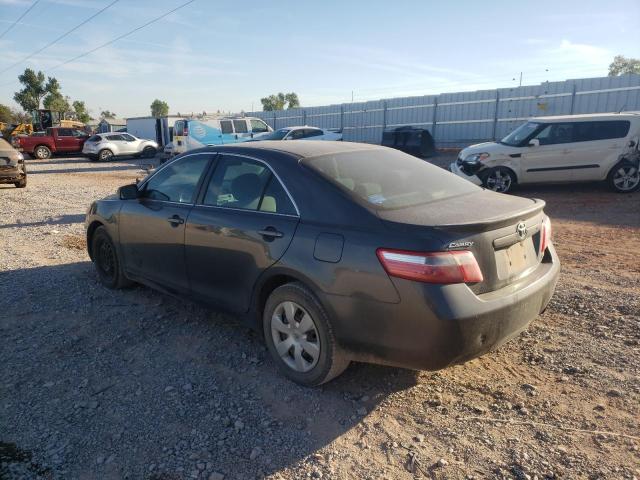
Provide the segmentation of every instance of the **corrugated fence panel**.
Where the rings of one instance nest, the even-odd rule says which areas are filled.
[[[343,129],[343,140],[371,143],[381,143],[383,129],[407,125],[427,128],[434,136],[437,146],[462,146],[503,137],[529,118],[556,115],[640,110],[640,75],[625,75],[618,77],[606,77],[568,80],[559,82],[547,82],[537,85],[470,92],[448,93],[437,95],[397,98],[374,101],[296,109],[273,112],[253,112],[246,115],[260,117],[274,128],[306,124],[323,128]],[[433,129],[434,113],[436,122]]]

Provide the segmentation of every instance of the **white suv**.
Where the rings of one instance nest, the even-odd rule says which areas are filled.
[[[150,140],[140,139],[130,134],[123,132],[114,132],[92,135],[84,144],[82,153],[87,156],[92,160],[108,161],[116,156],[138,156],[151,157],[155,156],[158,148],[157,142]]]
[[[638,145],[640,138],[640,112],[625,113],[595,114],[533,118],[499,141],[473,145],[462,150],[456,161],[449,166],[452,172],[477,184],[498,192],[507,192],[516,184],[594,181],[607,181],[613,190],[625,193],[635,191],[640,184],[639,154]]]

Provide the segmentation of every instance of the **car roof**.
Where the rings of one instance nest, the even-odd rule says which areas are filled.
[[[339,154],[358,151],[377,150],[387,150],[387,147],[369,144],[351,142],[335,141],[319,141],[311,140],[287,142],[268,140],[231,144],[215,148],[217,151],[234,150],[254,150],[256,149],[270,151],[288,153],[301,158],[305,158]]]
[[[303,126],[290,126],[278,128],[277,130],[284,130],[289,129],[287,130],[306,129],[311,129],[322,130],[322,128],[313,126],[305,125]]]
[[[613,112],[607,113],[583,114],[577,115],[564,115],[554,116],[536,117],[529,119],[532,121],[546,123],[550,123],[572,121],[608,120],[631,119],[640,117],[640,112],[634,111],[632,112],[625,112],[617,113]]]

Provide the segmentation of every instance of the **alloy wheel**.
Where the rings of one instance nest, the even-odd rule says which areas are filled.
[[[275,348],[280,357],[288,367],[295,371],[304,373],[314,368],[320,358],[320,337],[315,323],[310,314],[300,305],[291,301],[286,301],[279,304],[275,309],[271,319],[271,333]]]
[[[40,159],[44,159],[48,158],[49,154],[47,149],[42,147],[38,147],[40,148],[37,148],[35,153],[37,158]]]
[[[108,150],[105,150],[100,153],[100,159],[104,161],[107,160],[112,159],[110,158],[114,155],[113,154],[112,152]]]
[[[511,176],[507,173],[500,170],[494,170],[487,176],[486,181],[486,187],[491,190],[497,192],[506,192],[510,189],[512,181]]]
[[[637,187],[640,182],[640,171],[637,166],[629,165],[623,165],[615,171],[613,178],[613,183],[618,190],[623,191],[630,191]]]

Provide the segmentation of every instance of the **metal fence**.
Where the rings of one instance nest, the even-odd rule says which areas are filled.
[[[380,144],[384,129],[407,125],[427,128],[434,138],[438,147],[462,146],[503,137],[528,118],[553,115],[612,112],[623,110],[640,110],[640,75],[625,75],[618,77],[605,77],[567,80],[560,82],[547,82],[537,85],[470,92],[448,93],[436,95],[387,99],[382,100],[275,111],[246,113],[261,118],[275,129],[288,126],[309,125],[324,128],[337,128],[343,131],[344,140]]]

